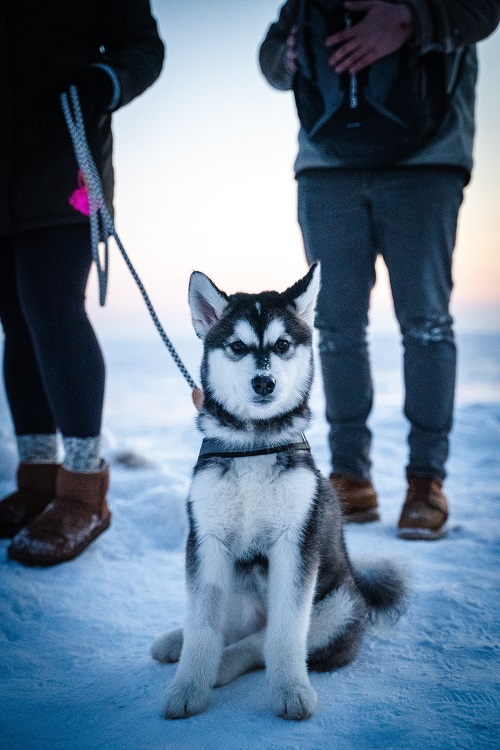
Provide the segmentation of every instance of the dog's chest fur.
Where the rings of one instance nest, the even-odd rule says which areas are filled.
[[[198,537],[210,534],[225,543],[238,558],[257,553],[265,554],[271,545],[285,532],[299,534],[307,520],[315,494],[317,481],[315,474],[308,468],[302,465],[287,469],[275,455],[242,457],[212,461],[195,473],[191,488],[189,502]]]

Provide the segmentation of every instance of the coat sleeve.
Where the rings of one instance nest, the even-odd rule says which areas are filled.
[[[424,53],[432,49],[440,49],[446,52],[451,52],[460,47],[473,44],[482,40],[494,32],[500,22],[500,0],[402,0],[412,9],[416,25],[416,41]]]
[[[299,0],[288,0],[281,8],[278,20],[270,26],[261,45],[259,53],[259,64],[264,76],[272,87],[282,90],[290,90],[293,85],[294,74],[288,70],[285,64],[286,42],[288,36],[297,19]]]
[[[142,93],[157,80],[162,69],[165,55],[165,47],[159,35],[156,21],[151,12],[149,0],[104,0],[102,5],[103,21],[103,35],[105,52],[103,62],[111,67],[119,82],[120,94],[115,109],[125,105]]]

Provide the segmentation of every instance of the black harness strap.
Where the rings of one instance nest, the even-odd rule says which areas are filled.
[[[215,457],[232,458],[267,455],[285,452],[304,451],[310,452],[310,447],[308,442],[303,433],[299,434],[297,442],[272,446],[262,446],[246,450],[232,450],[227,448],[225,441],[215,438],[207,438],[203,439],[199,455],[197,460]]]

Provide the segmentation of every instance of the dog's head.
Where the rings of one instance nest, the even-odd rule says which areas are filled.
[[[191,275],[189,287],[189,302],[195,331],[205,344],[201,375],[205,397],[220,405],[228,413],[241,420],[269,420],[292,411],[307,398],[312,380],[312,332],[314,313],[320,280],[319,264],[314,264],[304,277],[284,292],[263,292],[259,294],[240,293],[228,295],[218,289],[208,277],[199,271]]]

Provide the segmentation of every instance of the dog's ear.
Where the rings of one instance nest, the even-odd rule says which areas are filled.
[[[196,271],[191,274],[188,295],[192,318],[193,326],[198,337],[203,340],[209,331],[220,319],[228,303],[228,298],[226,294],[217,288],[209,278],[201,272]]]
[[[283,293],[294,305],[298,316],[304,320],[308,325],[312,327],[314,323],[314,314],[320,286],[320,265],[317,261],[310,268],[306,275]]]

